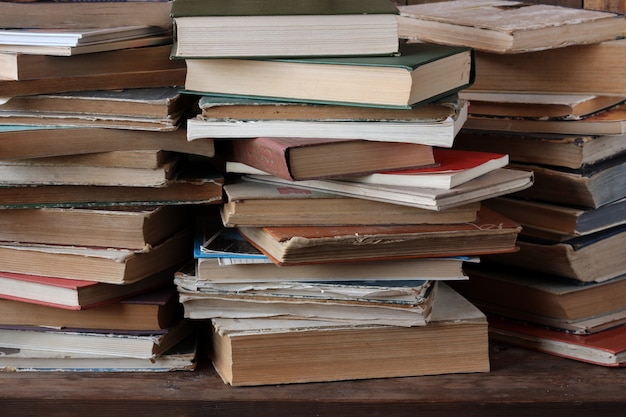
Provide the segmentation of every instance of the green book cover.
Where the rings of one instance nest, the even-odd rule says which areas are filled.
[[[174,0],[171,11],[172,17],[203,16],[267,16],[290,15],[327,15],[350,14],[398,14],[397,8],[388,0],[345,0],[339,1],[331,0],[208,0]]]

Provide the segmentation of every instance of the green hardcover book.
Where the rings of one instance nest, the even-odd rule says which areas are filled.
[[[325,2],[314,0],[295,0],[286,2],[281,0],[176,0],[171,8],[176,38],[173,56],[178,58],[223,57],[244,57],[327,56],[391,54],[397,52],[399,43],[398,38],[397,8],[387,0],[356,0]]]
[[[191,92],[208,93],[215,95],[238,96],[316,103],[408,108],[414,104],[434,101],[468,87],[473,83],[475,75],[473,49],[465,47],[425,44],[401,45],[399,54],[394,56],[342,57],[275,59],[188,59],[185,89]]]

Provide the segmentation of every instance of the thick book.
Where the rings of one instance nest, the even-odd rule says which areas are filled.
[[[221,258],[196,258],[195,278],[198,285],[211,282],[232,283],[268,282],[273,280],[297,282],[297,281],[314,282],[327,280],[336,281],[354,281],[365,280],[388,281],[423,280],[459,280],[468,279],[463,270],[464,262],[478,262],[478,257],[439,257],[396,260],[383,260],[375,262],[367,262],[323,263],[308,265],[294,265],[284,269],[272,263],[223,263]]]
[[[174,179],[185,163],[185,158],[180,155],[171,154],[169,159],[156,168],[139,168],[100,166],[68,163],[57,160],[22,159],[10,160],[0,160],[0,186],[39,185],[67,185],[90,186],[117,186],[140,187],[162,187],[167,185],[170,180]]]
[[[477,372],[488,372],[490,368],[488,350],[487,323],[485,316],[470,303],[448,287],[442,286],[434,303],[431,321],[426,326],[416,327],[384,326],[363,325],[359,326],[339,326],[335,323],[311,320],[261,319],[213,319],[212,356],[213,365],[224,382],[234,386],[283,384],[288,383],[313,382]],[[464,360],[450,360],[459,356]]]
[[[160,88],[143,88],[119,90],[103,90],[70,92],[14,97],[0,104],[0,111],[49,113],[56,114],[84,114],[93,117],[97,115],[113,117],[117,116],[134,117],[150,119],[167,119],[192,109],[197,97],[181,93],[178,87],[162,87]]]
[[[4,271],[22,274],[38,275],[66,279],[84,280],[115,284],[128,284],[139,281],[165,269],[177,266],[188,261],[191,257],[193,244],[191,232],[187,231],[182,231],[169,238],[160,244],[143,252],[139,252],[126,249],[34,244],[0,244],[0,258]]]
[[[298,137],[309,138],[356,139],[378,141],[414,143],[446,147],[451,147],[456,134],[460,131],[467,118],[469,107],[467,101],[459,100],[455,95],[444,98],[435,102],[412,106],[410,109],[398,109],[301,103],[264,100],[239,97],[235,98],[202,95],[199,102],[202,114],[187,121],[188,140],[203,138],[254,138],[259,136],[278,137],[293,137],[296,131]]]
[[[625,96],[598,95],[592,94],[557,93],[519,92],[496,92],[462,91],[459,96],[471,102],[471,115],[511,117],[577,119],[604,110],[622,103],[626,100]]]
[[[185,87],[188,91],[218,95],[254,97],[268,99],[298,101],[312,103],[354,105],[381,107],[407,108],[413,104],[433,101],[452,94],[471,85],[475,76],[474,71],[473,49],[425,43],[400,47],[400,54],[389,57],[344,57],[273,59],[204,59],[186,60],[187,68]]]
[[[382,185],[361,183],[333,179],[319,180],[290,181],[267,175],[248,175],[244,178],[254,181],[335,193],[341,195],[378,201],[437,211],[468,204],[482,201],[486,199],[521,191],[533,185],[533,172],[525,170],[500,168],[448,190],[420,187]]]
[[[0,2],[0,27],[16,28],[16,27],[48,29],[53,28],[67,28],[76,29],[88,27],[94,27],[103,28],[110,27],[142,25],[155,26],[171,29],[172,25],[171,12],[172,0],[152,0],[150,1],[96,1],[74,2],[41,1],[31,2]]]
[[[215,156],[215,148],[213,140],[207,139],[200,141],[187,141],[185,128],[167,132],[86,127],[21,126],[3,125],[0,128],[0,159],[20,159],[82,154],[128,150],[164,150],[210,157]]]
[[[546,165],[513,163],[508,166],[514,169],[523,169],[532,170],[535,181],[532,188],[520,191],[518,197],[586,208],[598,208],[626,197],[626,153],[622,153],[599,163],[574,170]]]
[[[26,303],[40,304],[52,307],[74,310],[89,309],[97,306],[114,302],[130,296],[142,293],[165,285],[171,281],[171,271],[165,271],[145,278],[131,284],[123,285],[109,284],[92,281],[79,280],[23,274],[18,274],[7,272],[0,272],[0,298],[19,301]]]
[[[226,142],[223,154],[230,160],[246,164],[278,177],[290,180],[300,180],[324,178],[352,175],[367,174],[380,171],[405,169],[436,164],[432,147],[428,145],[408,143],[355,140],[346,140],[326,138],[305,138],[295,137],[289,138],[260,137],[247,139],[236,139]]]
[[[508,315],[514,317],[524,313],[537,317],[543,317],[555,323],[559,320],[566,322],[573,322],[594,317],[598,317],[626,309],[624,294],[626,290],[626,274],[601,282],[591,282],[583,284],[578,281],[547,273],[538,272],[527,267],[517,267],[513,268],[509,265],[500,265],[493,263],[484,262],[480,264],[465,264],[465,270],[468,275],[469,280],[449,282],[452,287],[477,305],[484,306],[487,311],[494,312],[506,309]]]
[[[64,329],[86,329],[147,331],[151,330],[158,331],[168,328],[180,320],[183,315],[182,307],[178,301],[178,293],[172,283],[173,277],[172,271],[167,271],[169,281],[161,287],[128,297],[118,301],[97,306],[88,309],[74,310],[65,309],[46,305],[6,299],[0,299],[0,311],[2,315],[0,321],[0,326],[43,326]]]
[[[626,197],[597,208],[584,208],[516,198],[500,197],[485,202],[488,206],[501,213],[520,222],[523,228],[523,234],[547,239],[555,241],[564,240],[572,237],[586,235],[626,223]]]
[[[134,206],[114,208],[110,207],[73,208],[43,208],[0,210],[0,241],[7,242],[54,244],[73,246],[114,247],[135,250],[142,250],[148,247],[156,246],[167,238],[188,225],[190,213],[186,205],[159,205],[157,206]]]
[[[124,150],[104,152],[87,153],[31,158],[25,158],[2,160],[3,164],[12,161],[17,163],[50,164],[81,166],[127,168],[155,169],[160,167],[178,155],[174,152],[153,149],[155,150]]]
[[[546,240],[520,235],[517,243],[520,249],[516,254],[505,253],[500,257],[487,255],[483,258],[514,267],[526,267],[536,271],[560,276],[583,282],[602,282],[616,277],[624,273],[626,266],[626,260],[622,255],[624,245],[626,241],[626,224],[617,226],[587,235],[575,237],[561,241]]]
[[[240,180],[223,186],[225,200],[221,206],[220,211],[223,223],[229,227],[252,226],[291,226],[389,224],[424,224],[459,223],[475,221],[480,202],[466,204],[437,211],[353,197],[347,197],[336,194],[289,186]]]
[[[499,54],[477,51],[475,55],[476,76],[475,83],[468,88],[472,91],[505,92],[515,91],[519,92],[568,93],[598,94],[623,96],[626,92],[626,80],[623,74],[626,39],[616,40],[587,45],[576,45],[562,48],[518,54]]]
[[[511,162],[528,163],[542,165],[558,166],[573,169],[577,169],[600,162],[626,152],[626,135],[579,135],[545,134],[533,132],[527,133],[501,132],[494,132],[479,130],[463,130],[455,138],[454,147],[458,149],[504,153],[508,154]]]
[[[0,89],[4,97],[54,93],[72,91],[167,87],[184,85],[186,72],[185,63],[181,61],[168,59],[171,45],[162,45],[138,48],[129,48],[113,51],[99,52],[68,57],[48,57],[48,59],[55,62],[54,66],[67,68],[66,60],[72,60],[74,70],[69,70],[67,75],[20,80],[0,80]]]
[[[114,373],[151,372],[195,371],[197,363],[197,344],[196,337],[191,335],[155,358],[147,359],[128,357],[108,357],[103,355],[60,352],[40,350],[18,349],[11,349],[0,357],[0,371],[13,372],[89,372]]]
[[[624,325],[587,335],[574,334],[545,327],[512,320],[495,317],[489,317],[489,338],[495,341],[551,354],[570,359],[608,367],[621,367],[626,366],[626,329]]]
[[[500,0],[496,1],[455,0],[444,3],[430,3],[399,6],[400,14],[398,21],[400,38],[429,42],[468,46],[479,50],[502,54],[522,53],[580,44],[591,44],[614,39],[621,37],[624,31],[623,16],[613,13],[566,7],[554,4],[531,4],[518,1]]]
[[[351,176],[343,178],[347,181],[353,181],[359,183],[365,183],[398,186],[407,186],[443,189],[451,189],[488,173],[496,169],[506,167],[509,162],[508,155],[487,152],[467,151],[455,149],[435,148],[434,153],[435,164],[432,166],[394,171],[378,172],[366,175]]]
[[[353,55],[379,55],[396,53],[399,45],[398,35],[397,8],[388,0],[355,0],[327,3],[321,3],[315,0],[296,0],[288,3],[278,0],[269,1],[265,0],[176,0],[171,7],[176,41],[172,54],[179,58],[238,57],[344,56]]]
[[[168,328],[161,331],[144,332],[126,331],[97,331],[93,329],[77,329],[67,330],[33,326],[0,326],[0,345],[7,348],[58,352],[99,355],[107,357],[125,357],[143,359],[153,359],[161,355],[190,335],[194,328],[193,323],[183,319]]]
[[[497,117],[488,116],[470,115],[463,127],[467,129],[474,129],[486,131],[496,131],[528,133],[548,133],[576,135],[626,135],[626,104],[619,105],[588,116],[575,119],[547,118]]]
[[[279,265],[305,264],[311,263],[412,258],[424,257],[476,255],[513,252],[517,250],[516,240],[521,228],[517,223],[489,209],[481,208],[477,221],[465,224],[374,226],[346,226],[272,227],[239,227],[240,233],[262,252]]]
[[[0,207],[7,208],[84,207],[152,206],[157,205],[218,204],[222,203],[222,188],[224,181],[223,175],[213,169],[205,162],[197,166],[187,166],[173,179],[168,181],[166,185],[162,187],[96,186],[98,185],[45,185],[0,187]]]

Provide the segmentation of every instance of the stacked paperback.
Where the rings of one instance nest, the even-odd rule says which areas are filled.
[[[177,90],[184,81],[184,64],[169,60],[172,41],[169,3],[153,3],[138,7],[163,12],[166,19],[151,19],[149,12],[143,22],[109,23],[95,24],[96,12],[82,23],[74,14],[64,20],[28,21],[37,27],[0,28],[0,88],[3,98],[0,107],[0,230],[0,345],[4,352],[0,360],[0,369],[16,371],[162,371],[195,369],[196,352],[194,324],[184,319],[173,283],[174,272],[189,260],[194,235],[190,229],[191,204],[221,202],[222,176],[206,169],[206,160],[215,154],[212,142],[195,145],[186,141],[183,123],[194,101]],[[24,12],[57,7],[67,11],[65,3],[42,4],[15,4]],[[84,4],[71,5],[79,15]]]
[[[626,262],[622,253],[626,236],[626,189],[625,184],[626,152],[626,88],[620,62],[626,47],[623,37],[624,15],[546,5],[521,6],[515,1],[479,2],[458,0],[439,4],[401,7],[401,31],[408,39],[458,44],[476,47],[477,82],[459,95],[471,102],[468,118],[455,142],[455,148],[507,153],[514,168],[533,171],[535,180],[533,187],[510,195],[490,200],[487,205],[521,224],[518,252],[484,257],[481,265],[467,265],[469,280],[453,286],[490,315],[490,336],[495,340],[605,366],[624,366],[626,347],[626,303],[623,290],[626,277]],[[499,42],[488,42],[478,37],[452,38],[452,30],[433,31],[433,27],[448,27],[452,21],[457,31],[477,31],[473,27],[495,16],[502,24],[490,36]],[[551,43],[548,38],[526,36],[519,28],[531,13],[543,16],[545,21],[535,21],[539,31],[555,33],[558,44]],[[568,25],[577,26],[577,31],[566,31]],[[461,25],[469,20],[475,25]]]
[[[480,262],[480,255],[514,252],[520,224],[482,205],[483,200],[530,188],[533,173],[508,168],[508,154],[450,149],[468,116],[468,102],[458,95],[475,81],[473,48],[427,43],[408,45],[398,42],[397,9],[387,1],[343,2],[324,7],[317,1],[279,2],[233,2],[178,0],[173,3],[174,35],[172,58],[186,61],[185,92],[200,95],[198,114],[187,121],[187,137],[190,142],[213,141],[224,178],[224,201],[218,213],[205,216],[197,223],[193,263],[177,272],[175,281],[187,319],[211,321],[211,361],[224,382],[233,385],[258,385],[489,371],[486,317],[450,287],[447,282],[467,279],[463,265]],[[373,44],[363,32],[378,33]]]

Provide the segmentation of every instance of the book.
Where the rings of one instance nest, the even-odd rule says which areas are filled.
[[[167,162],[178,156],[183,156],[172,151],[156,150],[126,150],[66,155],[53,156],[34,158],[27,158],[0,160],[0,161],[9,163],[14,160],[17,163],[50,164],[78,166],[108,167],[123,168],[150,169],[155,169],[160,167]]]
[[[410,143],[322,138],[306,138],[294,137],[290,138],[258,137],[257,138],[229,140],[222,149],[223,155],[231,161],[247,164],[278,177],[290,180],[299,180],[325,178],[352,175],[433,165],[436,163],[431,146]]]
[[[327,264],[323,263],[308,265],[294,265],[287,268],[280,267],[272,263],[224,263],[221,258],[196,258],[195,273],[196,285],[215,282],[230,283],[268,282],[274,280],[295,282],[299,281],[312,282],[328,280],[335,281],[354,281],[365,280],[388,281],[413,280],[454,280],[467,279],[462,266],[466,262],[478,262],[478,257],[437,257],[396,260],[383,260],[375,262],[351,262]]]
[[[556,241],[563,240],[572,237],[586,235],[626,223],[626,198],[595,208],[583,208],[523,199],[506,197],[500,197],[483,202],[493,209],[519,222],[523,228],[523,234]]]
[[[518,1],[499,0],[495,1],[454,0],[445,4],[435,2],[431,3],[399,6],[398,28],[400,37],[435,43],[463,45],[479,50],[502,54],[511,54],[558,48],[571,45],[596,43],[615,39],[622,36],[624,31],[623,16],[613,13],[565,7],[554,4],[530,4]]]
[[[182,231],[167,239],[160,244],[143,252],[114,248],[94,248],[78,246],[70,246],[35,244],[0,244],[0,258],[5,272],[46,276],[56,278],[93,281],[114,284],[129,284],[139,281],[164,269],[177,266],[188,261],[192,253],[192,243],[191,233],[187,231]]]
[[[163,187],[145,187],[78,185],[44,185],[0,187],[0,208],[6,208],[80,207],[125,206],[138,206],[204,204],[219,204],[222,200],[222,188],[224,177],[205,163],[200,163],[204,166],[185,166],[183,170]]]
[[[547,93],[501,92],[460,91],[458,96],[471,102],[471,114],[475,115],[528,118],[562,118],[568,120],[581,118],[623,103],[626,97],[620,96],[585,94],[557,93]]]
[[[346,197],[336,194],[289,186],[240,180],[223,186],[225,200],[220,207],[222,221],[226,227],[255,226],[354,225],[377,224],[427,224],[458,223],[475,221],[480,202],[471,203],[436,211],[354,197]]]
[[[347,324],[380,324],[400,326],[424,326],[429,320],[433,301],[436,297],[437,281],[399,281],[303,282],[278,281],[251,283],[204,283],[200,286],[196,286],[197,280],[187,275],[177,275],[175,281],[184,310],[185,317],[192,319],[231,318],[268,318],[317,319]]]
[[[85,246],[114,247],[135,250],[140,250],[157,245],[168,237],[189,225],[190,212],[185,205],[161,205],[157,206],[148,206],[72,208],[41,208],[0,210],[0,241],[7,242],[54,244],[73,246]]]
[[[561,241],[556,241],[543,240],[520,235],[517,243],[520,249],[515,254],[503,253],[501,257],[486,255],[483,259],[515,267],[526,267],[536,271],[562,276],[583,282],[601,282],[624,274],[626,262],[621,255],[624,241],[626,237],[626,225],[620,225],[584,236],[575,237]]]
[[[146,360],[129,357],[108,357],[92,354],[82,354],[62,352],[53,352],[41,350],[15,349],[4,349],[3,354],[0,358],[0,371],[13,372],[102,372],[108,373],[115,372],[155,372],[192,371],[196,369],[197,361],[197,345],[195,337],[191,336],[180,342],[158,357]]]
[[[8,272],[0,272],[0,298],[14,300],[26,303],[32,303],[73,310],[89,309],[99,305],[111,303],[120,299],[145,292],[162,286],[172,281],[172,271],[166,270],[127,285],[108,284],[91,281],[57,278],[25,274],[16,274]]]
[[[602,282],[591,282],[582,284],[578,281],[552,274],[535,271],[527,267],[515,267],[484,262],[480,264],[467,264],[465,270],[469,277],[469,280],[449,282],[447,283],[465,297],[488,312],[493,313],[505,308],[509,316],[514,318],[523,313],[531,314],[535,317],[544,317],[556,324],[558,319],[563,322],[573,322],[620,311],[626,308],[623,293],[626,289],[626,276],[622,275]]]
[[[187,67],[185,89],[191,92],[216,95],[237,96],[327,104],[360,105],[364,106],[406,108],[414,104],[432,101],[456,93],[472,84],[474,76],[473,51],[469,48],[429,44],[401,46],[399,55],[382,57],[336,57],[276,59],[195,59],[185,60]]]
[[[501,168],[448,190],[420,187],[394,186],[359,183],[342,180],[317,180],[289,181],[268,175],[248,175],[244,177],[252,181],[289,186],[301,187],[307,189],[330,192],[351,197],[369,199],[382,202],[438,211],[450,208],[481,201],[486,199],[521,191],[533,185],[533,171]]]
[[[451,289],[443,285],[434,303],[431,321],[426,326],[416,327],[384,326],[339,326],[321,321],[246,319],[213,319],[212,356],[213,365],[224,382],[234,386],[256,385],[377,378],[489,371],[487,321],[481,312]],[[462,361],[450,360],[451,357],[463,357]]]
[[[148,26],[117,26],[119,27],[103,28],[65,29],[61,28],[53,29],[38,29],[28,28],[6,29],[0,29],[0,49],[5,45],[60,46],[70,47],[121,40],[137,38],[166,33],[164,29],[158,27]]]
[[[556,166],[574,169],[582,168],[616,156],[626,151],[626,135],[581,135],[547,134],[532,132],[525,133],[505,132],[494,132],[479,130],[468,130],[462,129],[455,139],[454,148],[480,151],[484,151],[508,154],[511,162]]]
[[[278,137],[293,137],[296,130],[298,137],[309,138],[360,139],[364,140],[414,143],[447,147],[451,147],[455,136],[460,130],[467,118],[468,105],[466,101],[457,100],[455,96],[444,98],[436,102],[413,106],[409,109],[398,109],[322,104],[293,103],[241,98],[224,98],[204,95],[200,97],[199,104],[203,113],[187,121],[188,140],[203,138],[254,138],[259,136]]]
[[[19,27],[42,28],[74,28],[97,27],[101,28],[110,27],[144,25],[172,28],[172,21],[170,15],[172,4],[172,0],[164,0],[160,1],[134,1],[112,2],[99,1],[91,2],[58,2],[54,1],[20,2],[0,2],[0,27],[7,27],[12,28]]]
[[[0,59],[3,63],[3,71],[8,74],[10,79],[21,79],[19,74],[36,72],[36,69],[29,70],[25,68],[36,62],[47,62],[46,58],[40,56],[61,56],[66,57],[76,55],[133,48],[172,44],[172,36],[170,32],[166,34],[119,40],[86,44],[74,46],[38,45],[14,45],[0,44]],[[45,65],[43,70],[47,69]]]
[[[623,325],[593,334],[585,335],[574,334],[510,320],[506,320],[495,317],[489,317],[489,333],[490,339],[499,342],[522,347],[597,365],[613,367],[620,367],[625,366],[626,354],[626,329]]]
[[[169,328],[162,331],[144,332],[123,332],[97,331],[92,329],[74,330],[62,330],[35,326],[31,327],[26,326],[0,327],[0,346],[8,348],[83,354],[90,354],[108,357],[126,357],[142,359],[153,359],[166,352],[185,338],[190,335],[193,330],[193,324],[186,320],[182,320]]]
[[[527,189],[521,191],[516,195],[524,198],[589,208],[597,208],[620,199],[626,197],[626,189],[622,183],[626,166],[626,154],[621,154],[603,162],[593,165],[573,170],[564,169],[557,167],[545,166],[530,164],[509,164],[512,168],[533,170],[535,181],[531,190]]]
[[[175,87],[163,87],[159,88],[143,88],[119,90],[102,90],[69,92],[13,97],[0,104],[0,111],[7,111],[20,112],[27,111],[41,113],[79,114],[135,117],[165,119],[192,109],[197,98],[193,95],[183,94]],[[36,69],[29,66],[28,69]]]
[[[240,227],[239,232],[249,241],[277,264],[284,265],[330,262],[394,259],[428,257],[476,255],[517,251],[516,238],[521,229],[519,224],[489,209],[481,208],[476,222],[465,224],[419,225],[375,226],[351,226],[257,227]]]
[[[185,162],[181,155],[172,155],[170,159],[157,168],[137,168],[97,166],[83,165],[51,161],[40,161],[36,159],[18,160],[0,160],[0,186],[21,185],[80,185],[150,187],[161,187],[166,185],[176,174]]]
[[[610,1],[602,0],[583,0],[583,6],[585,9],[596,10],[600,10],[617,13],[626,13],[626,3],[622,0],[608,0]]]
[[[176,41],[172,56],[180,58],[227,57],[263,57],[377,55],[397,53],[398,47],[398,36],[397,9],[391,2],[383,0],[350,1],[328,4],[321,4],[314,0],[299,0],[288,4],[278,1],[243,0],[233,1],[215,0],[211,1],[185,0],[176,0],[173,4],[171,13],[173,20]]]
[[[173,283],[173,275],[168,271],[170,284],[114,302],[80,310],[72,310],[8,299],[0,299],[0,310],[3,314],[0,320],[0,325],[9,326],[43,326],[64,329],[136,330],[141,331],[166,329],[180,320],[183,315],[182,307],[178,301],[178,293]]]
[[[180,86],[184,84],[186,71],[184,62],[169,59],[170,45],[162,45],[138,48],[131,48],[65,57],[47,57],[51,60],[57,58],[59,66],[72,61],[81,66],[75,71],[69,71],[69,75],[44,78],[17,80],[0,80],[0,87],[3,97],[7,97],[75,91],[107,90],[137,88],[147,88]]]
[[[209,157],[215,156],[214,142],[210,139],[199,141],[187,141],[185,128],[174,131],[153,131],[83,127],[24,126],[0,125],[0,159],[20,159],[117,151],[128,150],[165,150]]]
[[[394,171],[375,172],[367,175],[357,175],[343,178],[347,181],[386,185],[424,187],[442,189],[451,189],[499,168],[504,168],[509,162],[508,155],[487,152],[467,151],[455,149],[435,148],[433,151],[435,159],[435,165]]]
[[[507,92],[572,93],[614,95],[623,96],[626,91],[626,82],[621,75],[624,62],[620,62],[626,47],[626,38],[587,45],[579,45],[521,54],[499,54],[475,51],[475,64],[476,76],[475,81],[468,89],[472,91]]]
[[[580,135],[626,135],[626,105],[622,104],[579,119],[570,120],[541,118],[497,117],[470,115],[463,128],[472,129],[498,131],[531,132],[550,133]]]

